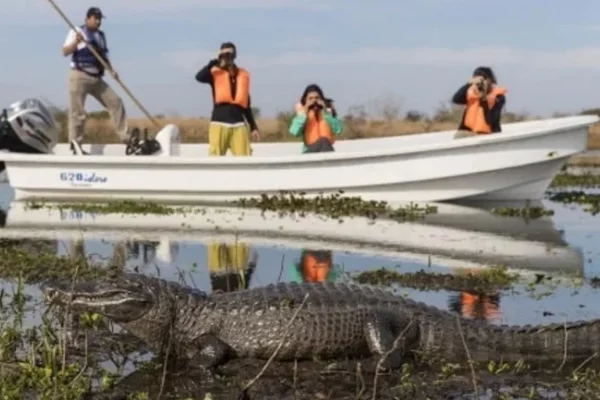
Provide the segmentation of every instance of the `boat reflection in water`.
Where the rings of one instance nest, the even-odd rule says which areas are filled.
[[[494,215],[485,209],[451,204],[437,204],[439,213],[426,216],[423,221],[402,223],[380,220],[375,223],[363,218],[345,218],[342,226],[338,221],[309,215],[302,219],[258,210],[219,207],[207,208],[201,213],[164,215],[100,214],[53,208],[30,209],[20,202],[13,202],[4,218],[4,227],[0,232],[3,239],[37,242],[41,239],[53,244],[55,253],[67,247],[72,255],[84,256],[109,252],[109,263],[115,266],[151,272],[156,268],[176,281],[183,275],[193,278],[190,284],[205,290],[225,292],[260,286],[279,281],[316,282],[343,280],[346,276],[401,261],[403,272],[417,271],[432,265],[431,272],[449,273],[460,267],[475,274],[493,265],[506,265],[513,271],[532,276],[539,270],[548,275],[558,272],[576,276],[583,275],[583,259],[581,250],[569,247],[549,217],[532,220]],[[451,294],[447,307],[469,318],[494,319],[499,317],[499,293],[463,293]],[[55,241],[69,241],[68,245],[57,245]],[[106,248],[106,240],[112,243],[112,249]]]

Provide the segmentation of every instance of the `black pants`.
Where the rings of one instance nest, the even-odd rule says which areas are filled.
[[[326,138],[321,138],[314,143],[306,146],[306,153],[325,152],[335,151],[330,141]]]

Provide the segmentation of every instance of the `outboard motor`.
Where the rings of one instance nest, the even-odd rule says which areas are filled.
[[[44,104],[39,99],[28,99],[11,104],[7,109],[2,110],[0,117],[0,150],[5,150],[16,153],[51,154],[54,147],[57,143],[59,139],[59,130],[55,119],[52,114]],[[0,172],[4,171],[5,167],[4,162],[0,162]]]

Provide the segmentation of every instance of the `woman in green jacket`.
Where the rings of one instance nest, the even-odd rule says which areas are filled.
[[[290,123],[289,133],[297,137],[302,137],[304,143],[302,153],[308,153],[334,151],[333,144],[335,141],[335,137],[341,134],[343,130],[342,122],[337,118],[335,110],[331,104],[326,104],[326,99],[321,88],[315,84],[311,84],[306,87],[300,101],[296,106],[296,115]]]

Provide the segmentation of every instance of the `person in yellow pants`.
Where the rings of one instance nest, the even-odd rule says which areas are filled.
[[[217,58],[212,60],[196,74],[195,79],[201,83],[209,84],[212,88],[213,100],[214,105],[209,126],[209,156],[224,156],[229,149],[234,156],[248,156],[252,153],[249,136],[257,142],[260,137],[257,125],[252,112],[250,96],[250,75],[248,71],[237,66],[234,61],[237,54],[236,46],[230,42],[222,44]]]
[[[249,156],[252,152],[250,142],[248,137],[249,133],[248,129],[245,123],[237,124],[230,124],[215,122],[211,122],[209,126],[209,130],[208,134],[209,138],[209,156],[224,156],[229,149],[234,156]]]
[[[249,260],[250,252],[248,245],[245,243],[236,242],[235,244],[230,244],[219,242],[210,242],[207,248],[207,264],[210,276],[213,291],[229,292],[243,289],[247,289],[253,273],[256,267],[258,257],[256,253],[252,253],[252,259]]]

